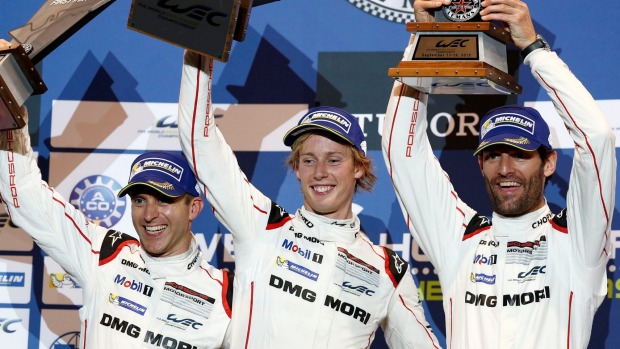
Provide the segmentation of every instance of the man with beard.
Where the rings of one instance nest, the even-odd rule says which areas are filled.
[[[492,221],[480,215],[461,200],[433,154],[426,132],[427,95],[395,82],[387,110],[383,135],[384,157],[412,234],[437,270],[443,293],[448,348],[584,348],[588,346],[594,314],[606,295],[606,267],[610,251],[609,233],[614,201],[616,173],[615,136],[593,98],[562,61],[535,32],[526,4],[518,0],[484,0],[481,19],[503,21],[510,30],[511,36],[535,78],[547,92],[575,143],[575,152],[565,209],[552,213],[544,196],[544,182],[555,172],[557,156],[550,143],[550,128],[534,108],[506,106],[491,110],[481,120],[479,147],[474,151],[494,210]],[[434,8],[451,1],[417,0],[414,4],[417,21],[431,21]],[[411,57],[411,46],[405,51],[405,57]]]

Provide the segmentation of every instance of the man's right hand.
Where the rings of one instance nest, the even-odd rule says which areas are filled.
[[[0,38],[0,51],[5,50],[11,49],[13,46],[11,43],[4,39]],[[21,110],[21,114],[24,115],[26,124],[28,121],[28,112],[26,107],[25,105],[20,108]]]
[[[4,39],[0,39],[0,50],[6,50],[11,48],[11,43],[7,41]]]
[[[434,16],[435,10],[443,5],[447,5],[451,4],[452,0],[415,0],[413,4],[414,11],[415,17],[416,22],[434,22]]]

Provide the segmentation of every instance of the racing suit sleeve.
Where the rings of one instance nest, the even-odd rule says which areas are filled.
[[[544,50],[536,50],[527,56],[524,63],[530,66],[533,76],[547,92],[575,144],[575,149],[567,196],[567,228],[578,258],[588,267],[594,267],[606,262],[610,252],[610,229],[615,201],[616,167],[615,146],[615,136],[604,115],[591,95],[556,53]]]
[[[388,306],[387,315],[382,324],[385,339],[390,349],[411,348],[441,348],[429,324],[426,319],[422,305],[419,300],[418,291],[408,266],[391,297]]]
[[[12,221],[28,233],[41,248],[70,274],[76,278],[83,288],[91,268],[97,259],[94,254],[92,245],[97,229],[108,230],[88,222],[86,217],[43,180],[35,156],[31,147],[28,126],[21,129],[0,131],[0,195],[7,211]]]
[[[461,201],[454,189],[449,178],[434,155],[426,132],[427,126],[427,104],[428,96],[399,82],[395,82],[389,99],[385,119],[382,140],[382,148],[385,161],[407,224],[413,237],[438,271],[440,276],[449,277],[447,270],[450,262],[456,260],[460,244],[469,221],[476,215],[475,211]],[[411,45],[405,51],[405,57],[409,56]]]
[[[179,102],[179,131],[183,152],[202,186],[203,193],[212,206],[217,219],[232,233],[234,243],[239,244],[253,239],[257,231],[265,229],[271,206],[271,201],[251,184],[239,167],[236,157],[216,125],[212,106],[211,85],[214,60],[186,50],[184,61]]]

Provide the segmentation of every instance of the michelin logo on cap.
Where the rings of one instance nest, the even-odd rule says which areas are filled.
[[[518,128],[530,134],[534,134],[535,122],[527,117],[521,115],[509,114],[500,114],[491,118],[484,123],[481,130],[481,134],[483,138],[490,131],[497,127],[513,127]]]
[[[350,132],[351,124],[347,119],[340,115],[334,113],[318,112],[307,116],[305,120],[304,120],[299,124],[310,123],[319,120],[321,120],[325,122],[329,122],[335,125],[341,129],[347,134]]]
[[[130,178],[130,182],[134,176],[144,171],[157,171],[165,173],[180,181],[183,173],[183,169],[178,165],[176,163],[160,159],[147,158],[137,163],[133,166]]]

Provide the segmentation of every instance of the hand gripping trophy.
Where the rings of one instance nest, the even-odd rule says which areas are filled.
[[[35,65],[62,43],[111,4],[115,0],[46,0],[43,5],[26,24],[9,32],[12,39],[10,49],[0,50],[0,130],[15,129],[25,127],[26,120],[22,106],[30,96],[45,93],[47,89]]]

